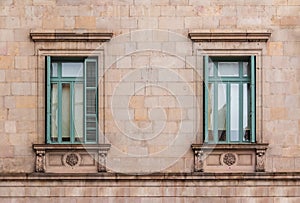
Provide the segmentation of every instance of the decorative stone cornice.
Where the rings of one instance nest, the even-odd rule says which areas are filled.
[[[191,40],[197,42],[267,42],[271,36],[271,32],[269,30],[261,31],[252,31],[248,30],[246,31],[192,31],[188,34]]]
[[[66,31],[58,31],[32,30],[31,29],[30,34],[31,39],[35,42],[64,42],[62,41],[75,42],[81,41],[90,42],[101,42],[110,40],[112,38],[113,34],[112,32],[90,31],[78,31],[74,30]]]

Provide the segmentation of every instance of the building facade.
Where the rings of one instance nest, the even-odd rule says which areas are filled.
[[[298,131],[300,127],[300,68],[300,2],[296,0],[262,0],[258,1],[222,0],[199,1],[193,0],[123,0],[117,1],[75,0],[0,0],[0,132],[2,139],[0,143],[0,202],[56,201],[93,202],[200,202],[300,202],[300,140]]]

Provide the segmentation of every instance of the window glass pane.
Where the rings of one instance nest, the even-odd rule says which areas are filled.
[[[52,63],[51,66],[51,77],[57,77],[57,72],[58,68],[56,67],[58,67],[57,63]]]
[[[214,118],[213,114],[214,110],[213,112],[214,104],[214,85],[211,83],[209,83],[208,86],[208,141],[212,141],[214,140],[213,136],[214,138],[213,128]]]
[[[250,70],[249,63],[247,62],[243,62],[243,76],[245,77],[250,76]]]
[[[83,84],[81,83],[75,83],[74,86],[74,116],[73,120],[74,124],[74,129],[75,141],[78,142],[82,142],[83,140],[83,117],[84,119],[83,110]]]
[[[70,84],[68,83],[63,83],[62,86],[62,141],[70,141]]]
[[[231,84],[230,87],[231,87],[230,92],[230,131],[230,140],[233,141],[239,141],[239,102],[239,84]]]
[[[246,141],[250,141],[250,107],[250,85],[249,83],[247,84],[243,84],[243,140]]]
[[[209,62],[208,66],[209,64],[208,68],[209,76],[212,77],[213,77],[214,73],[214,63],[213,62]]]
[[[218,76],[232,76],[234,77],[239,76],[239,63],[237,62],[219,62],[218,65]]]
[[[57,84],[51,84],[51,141],[53,142],[57,142],[58,140],[58,88]]]
[[[227,106],[226,101],[226,84],[218,84],[218,140],[221,141],[226,141],[226,110]]]
[[[83,77],[83,63],[62,63],[62,77]]]

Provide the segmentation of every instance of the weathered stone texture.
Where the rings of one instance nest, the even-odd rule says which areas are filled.
[[[71,30],[79,33],[100,30],[113,32],[116,38],[104,43],[107,54],[113,57],[129,55],[113,63],[105,74],[105,101],[99,112],[105,112],[105,122],[101,123],[106,130],[107,137],[110,142],[119,141],[117,147],[126,154],[139,153],[146,155],[158,153],[166,148],[179,130],[184,126],[183,132],[188,136],[194,132],[193,113],[198,106],[201,116],[203,112],[202,103],[192,103],[194,91],[202,102],[202,87],[195,85],[203,80],[203,76],[187,65],[186,59],[194,53],[194,47],[218,50],[224,49],[239,50],[257,50],[258,42],[239,42],[229,45],[223,42],[211,43],[207,46],[200,43],[192,43],[187,37],[187,33],[196,30],[214,31],[219,30],[228,32],[267,29],[271,30],[272,35],[261,50],[262,56],[257,72],[258,95],[257,106],[261,117],[257,119],[262,140],[270,144],[266,154],[266,171],[271,172],[294,172],[300,169],[299,133],[300,129],[300,86],[299,77],[300,33],[299,0],[258,0],[246,1],[234,0],[230,1],[224,0],[199,1],[193,0],[101,0],[25,0],[21,1],[1,0],[0,5],[0,132],[2,139],[0,149],[0,172],[34,172],[34,158],[31,144],[44,141],[45,121],[44,96],[45,74],[43,57],[36,57],[46,50],[53,54],[55,50],[62,53],[66,50],[92,50],[99,47],[100,43],[89,42],[34,43],[30,38],[30,30]],[[286,189],[282,191],[273,188],[235,187],[219,187],[204,188],[170,189],[163,191],[159,188],[135,188],[131,190],[125,187],[115,190],[108,188],[68,188],[61,190],[56,188],[30,189],[0,187],[0,196],[34,195],[51,196],[76,194],[80,196],[88,195],[92,196],[130,194],[132,201],[150,200],[143,197],[135,199],[134,195],[177,195],[188,196],[197,194],[213,196],[203,200],[221,202],[220,196],[244,194],[245,198],[239,197],[228,199],[228,201],[252,201],[253,196],[256,201],[269,202],[263,196],[273,196],[270,202],[291,201],[299,201],[298,196],[282,199],[276,196],[287,196],[300,193],[296,188]],[[193,155],[190,151],[181,156],[172,164],[161,170],[167,172],[191,172],[193,168]],[[122,137],[124,128],[130,133],[125,136],[140,135],[148,137],[162,128],[159,121],[166,121],[161,136],[149,141],[140,141],[134,140],[132,145],[129,137]],[[168,30],[185,36],[172,35],[167,32],[149,32],[126,34],[131,31],[152,29]],[[142,163],[142,157],[135,157],[127,161],[126,167],[134,169],[136,165]],[[124,158],[115,151],[111,151],[107,156],[117,163]],[[186,201],[185,197],[170,198],[165,201]],[[199,132],[203,132],[203,117],[198,120]],[[166,161],[177,156],[176,152],[166,155]],[[179,54],[184,59],[163,53],[159,51]],[[147,166],[161,164],[152,159]],[[142,86],[152,81],[156,86]],[[117,200],[107,196],[106,201]],[[116,107],[117,113],[112,111],[111,107]],[[175,95],[167,89],[176,90]],[[120,102],[113,104],[114,98]],[[153,197],[151,201],[161,201]],[[122,121],[116,124],[115,118]],[[137,50],[142,52],[133,54]]]

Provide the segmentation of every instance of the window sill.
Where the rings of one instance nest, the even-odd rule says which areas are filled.
[[[250,144],[194,144],[191,146],[194,153],[194,172],[218,172],[222,173],[227,172],[265,172],[265,153],[267,149],[268,145],[264,143],[256,144],[257,143]]]
[[[106,157],[111,145],[109,144],[33,144],[33,148],[36,154],[35,172],[46,173],[89,173],[106,172]]]

